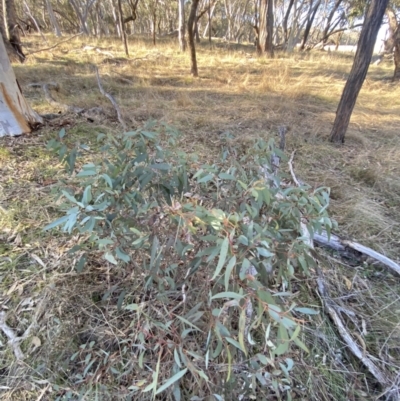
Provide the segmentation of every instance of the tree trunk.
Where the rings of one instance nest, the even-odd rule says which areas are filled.
[[[21,92],[8,57],[6,49],[2,37],[0,37],[0,137],[5,136],[16,136],[31,132],[33,128],[42,122],[41,118],[37,113],[32,110],[26,101]]]
[[[329,36],[328,34],[331,27],[331,23],[334,16],[338,8],[339,7],[343,0],[336,0],[336,1],[326,20],[326,24],[322,35],[322,43],[325,44]]]
[[[194,29],[195,40],[198,45],[200,42],[199,29],[198,24],[198,20],[197,17],[195,22]]]
[[[122,9],[121,0],[118,0],[118,14],[119,24],[121,35],[123,42],[126,56],[129,57],[129,53],[127,41],[126,33],[123,21]]]
[[[399,23],[396,31],[394,35],[394,64],[395,66],[393,80],[395,81],[399,81],[400,79],[400,25]]]
[[[152,30],[153,44],[155,47],[156,43],[156,35],[157,11],[157,0],[156,0],[154,6],[153,15],[153,19],[152,24],[153,22]]]
[[[60,27],[54,13],[50,0],[46,0],[46,4],[49,16],[50,21],[53,28],[57,37],[61,37],[62,35]]]
[[[86,35],[89,35],[89,31],[87,25],[87,14],[85,15],[83,15],[77,4],[75,0],[69,0],[69,3],[72,7],[77,15],[78,18],[80,22],[82,32]]]
[[[194,37],[194,27],[199,0],[192,0],[192,3],[188,21],[188,32],[189,44],[191,60],[191,73],[194,77],[198,77],[198,72],[196,54],[195,44]]]
[[[390,54],[394,51],[395,43],[395,36],[397,31],[398,25],[398,24],[395,11],[392,7],[388,7],[386,11],[386,13],[388,20],[388,38],[385,40],[384,45],[384,53],[386,54]]]
[[[4,41],[8,39],[9,44],[13,48],[8,50],[12,53],[17,56],[20,62],[24,62],[26,57],[25,56],[22,49],[22,45],[20,41],[17,19],[15,8],[14,0],[4,0],[3,3],[3,7],[5,6],[2,17],[3,17],[2,24],[4,23],[4,28],[3,26],[4,33],[8,32],[8,36],[3,36]]]
[[[356,101],[361,88],[367,74],[378,32],[380,28],[385,11],[389,0],[372,0],[368,10],[360,36],[351,72],[347,81],[336,113],[336,117],[333,126],[330,137],[330,142],[340,143],[344,143],[345,136]]]
[[[288,21],[290,14],[292,8],[294,3],[294,0],[290,0],[290,2],[287,9],[284,17],[282,22],[282,26],[284,38],[284,44],[286,45],[288,41],[289,38],[288,33]]]
[[[259,43],[261,52],[266,54],[270,57],[274,57],[273,40],[274,16],[273,6],[274,4],[274,0],[261,0],[260,9],[259,34]]]
[[[317,3],[311,11],[310,9],[310,14],[308,18],[302,42],[300,48],[300,50],[304,50],[305,48],[306,43],[308,39],[309,34],[313,23],[317,12],[321,4],[321,0],[318,0]]]
[[[178,27],[179,33],[179,41],[180,51],[183,52],[186,50],[185,29],[185,19],[184,4],[184,0],[178,0],[179,16],[179,29]]]

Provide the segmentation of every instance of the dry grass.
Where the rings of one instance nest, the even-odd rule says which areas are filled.
[[[97,299],[114,286],[129,281],[129,272],[115,276],[104,266],[93,266],[81,275],[75,274],[65,254],[70,246],[62,236],[43,234],[41,228],[53,219],[56,212],[51,185],[63,175],[61,166],[46,151],[44,145],[63,124],[71,139],[91,144],[99,131],[120,129],[113,108],[99,92],[90,63],[98,64],[104,88],[115,96],[129,125],[133,127],[150,118],[162,120],[179,128],[184,134],[183,149],[198,156],[200,161],[213,160],[220,152],[220,133],[231,132],[236,148],[246,147],[254,138],[275,136],[279,125],[288,126],[287,151],[296,150],[295,169],[299,177],[316,187],[326,185],[332,188],[331,214],[339,223],[340,232],[399,261],[400,255],[400,87],[391,82],[392,67],[388,64],[371,67],[353,116],[344,147],[336,147],[327,142],[336,109],[351,63],[351,56],[322,53],[283,55],[271,60],[255,57],[252,47],[202,44],[198,50],[199,80],[189,76],[189,56],[179,53],[176,43],[159,42],[155,49],[146,39],[130,39],[131,59],[126,59],[118,41],[77,38],[50,51],[33,54],[24,65],[15,66],[16,74],[26,96],[39,113],[59,112],[47,105],[40,90],[29,88],[28,83],[56,81],[62,87],[54,96],[63,103],[81,107],[102,106],[107,116],[93,123],[70,116],[64,116],[39,132],[23,138],[5,139],[0,142],[0,303],[9,312],[7,323],[20,334],[27,328],[38,305],[44,300],[45,312],[39,316],[36,334],[23,343],[23,351],[30,356],[25,364],[17,364],[3,337],[0,350],[0,385],[4,400],[53,400],[65,389],[71,387],[69,357],[84,344],[88,345],[95,338],[101,345],[119,338],[118,331],[127,329],[122,317],[112,311],[117,301],[112,296],[107,302],[109,309],[98,306]],[[374,265],[344,266],[327,254],[326,272],[330,282],[330,291],[340,305],[355,312],[356,319],[346,322],[384,371],[393,375],[400,367],[400,286],[399,281]],[[323,315],[311,323],[304,335],[312,350],[312,355],[297,361],[298,400],[372,400],[379,391],[359,363],[349,356],[328,318]],[[120,391],[122,400],[128,383],[104,378],[95,387],[105,399],[118,399],[99,386]],[[82,51],[83,39],[86,45],[100,46],[113,54],[115,59],[93,51]],[[314,297],[311,282],[300,284],[305,302]],[[32,51],[46,46],[36,37],[30,37],[27,44]],[[118,344],[107,344],[118,356]]]

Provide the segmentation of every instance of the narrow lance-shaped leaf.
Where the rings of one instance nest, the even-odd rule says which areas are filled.
[[[162,386],[158,388],[155,394],[157,395],[158,394],[162,392],[177,381],[181,379],[186,373],[188,369],[186,368],[177,373],[165,382]]]
[[[219,260],[215,271],[213,276],[211,280],[214,280],[219,274],[223,267],[225,263],[228,252],[229,246],[229,240],[227,236],[223,241],[221,247],[219,258]]]

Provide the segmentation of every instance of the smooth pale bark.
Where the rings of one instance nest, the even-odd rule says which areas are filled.
[[[344,143],[345,136],[355,104],[363,83],[367,74],[368,68],[370,64],[374,47],[386,8],[388,4],[389,0],[372,0],[368,10],[360,36],[351,72],[345,86],[336,114],[336,116],[330,137],[330,142]]]
[[[60,27],[54,13],[53,8],[51,4],[50,0],[46,0],[46,4],[49,16],[50,21],[53,28],[57,37],[61,37],[62,35]]]
[[[384,44],[384,49],[385,53],[389,54],[393,52],[395,44],[395,35],[397,30],[398,24],[396,14],[393,8],[389,7],[388,7],[386,11],[386,13],[388,20],[388,36]]]
[[[178,33],[179,35],[179,41],[180,51],[183,52],[186,50],[185,29],[185,17],[184,4],[184,0],[178,0],[179,23]]]
[[[28,104],[22,94],[13,71],[2,37],[0,35],[0,137],[7,136],[16,136],[32,132],[32,128],[43,122],[41,118]]]

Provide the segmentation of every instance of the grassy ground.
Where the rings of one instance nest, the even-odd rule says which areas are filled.
[[[57,215],[57,206],[54,201],[53,184],[64,175],[62,168],[44,145],[64,126],[71,141],[93,144],[98,132],[120,130],[113,107],[100,93],[91,64],[98,65],[104,88],[115,97],[129,126],[134,127],[152,117],[178,127],[185,134],[180,146],[189,153],[197,154],[201,161],[211,161],[219,154],[221,133],[231,132],[235,147],[244,148],[256,137],[274,137],[282,124],[288,128],[287,152],[296,150],[295,169],[298,177],[316,187],[323,185],[331,187],[331,215],[339,222],[339,232],[398,261],[400,261],[400,87],[391,82],[392,66],[388,63],[371,67],[360,95],[346,138],[346,145],[338,148],[327,141],[341,93],[352,62],[351,56],[331,53],[279,54],[272,60],[255,57],[253,47],[221,44],[201,44],[198,50],[199,80],[189,76],[189,55],[179,53],[177,43],[159,42],[155,48],[147,40],[130,38],[131,57],[127,60],[118,41],[76,38],[51,50],[32,54],[24,65],[13,66],[27,100],[40,113],[58,113],[57,109],[48,105],[41,90],[28,87],[33,82],[57,82],[61,87],[53,96],[62,103],[85,108],[101,106],[106,112],[94,121],[65,114],[34,134],[12,139],[2,139],[0,143],[0,304],[8,312],[7,323],[21,335],[32,322],[36,327],[21,346],[28,357],[23,364],[16,362],[4,336],[0,344],[0,391],[7,400],[53,400],[73,386],[69,379],[74,373],[66,361],[82,344],[88,346],[94,336],[99,339],[119,338],[117,331],[126,326],[114,316],[110,318],[95,301],[117,283],[128,279],[122,273],[114,278],[105,266],[96,266],[78,275],[64,254],[73,240],[54,233],[45,234],[40,229]],[[332,294],[337,302],[355,314],[346,321],[359,344],[372,355],[381,369],[391,378],[400,369],[400,286],[398,280],[381,268],[367,264],[347,266],[328,253],[324,267]],[[375,400],[380,390],[362,366],[349,353],[328,317],[321,314],[304,333],[312,352],[310,357],[298,358],[295,376],[297,385],[296,396],[299,400]],[[314,304],[319,302],[312,290],[315,284],[311,281],[298,284],[302,297]],[[113,396],[98,399],[116,399],[116,387],[122,400],[126,386],[104,378],[98,383],[114,389]],[[25,39],[30,52],[47,46],[34,36]],[[100,46],[104,51],[83,50],[83,45]]]

